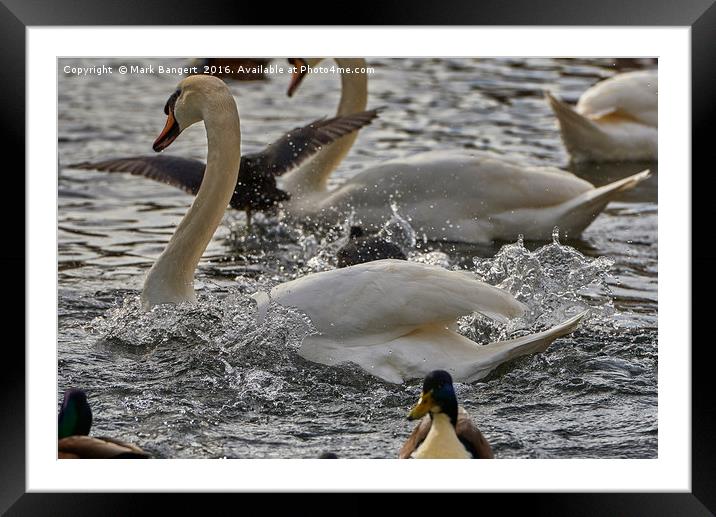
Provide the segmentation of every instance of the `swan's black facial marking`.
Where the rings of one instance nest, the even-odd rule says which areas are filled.
[[[166,103],[164,109],[164,113],[168,116],[170,112],[174,114],[174,110],[176,101],[181,94],[181,90],[177,89],[169,98]]]
[[[295,69],[295,70],[292,74],[291,82],[287,91],[287,95],[290,97],[293,95],[303,79],[306,75],[308,70],[308,66],[306,61],[302,58],[289,58],[288,61]]]
[[[167,116],[167,120],[164,128],[153,144],[153,148],[155,152],[160,152],[169,146],[177,137],[181,133],[181,129],[174,116],[175,105],[177,100],[181,94],[181,90],[177,89],[169,98],[166,103],[164,108],[164,112]]]

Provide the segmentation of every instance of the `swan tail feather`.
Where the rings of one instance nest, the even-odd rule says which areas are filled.
[[[502,363],[519,356],[544,351],[556,339],[573,331],[585,315],[586,311],[543,332],[482,346],[443,326],[434,325],[421,327],[398,337],[392,337],[387,335],[359,336],[352,339],[339,339],[316,334],[305,337],[298,354],[310,361],[330,365],[348,362],[354,363],[370,374],[392,383],[400,383],[408,379],[421,378],[434,369],[448,370],[456,381],[473,381],[484,377]]]
[[[559,206],[558,220],[566,223],[559,226],[568,233],[578,234],[594,220],[609,202],[615,199],[625,191],[633,188],[651,176],[650,170],[647,169],[636,174],[595,189],[591,189]]]
[[[265,291],[259,291],[250,296],[257,302],[257,326],[261,325],[264,321],[269,307],[270,301],[270,297]]]
[[[583,154],[588,156],[591,150],[595,145],[600,146],[607,143],[608,137],[603,130],[590,119],[580,114],[569,105],[561,101],[555,97],[549,92],[545,92],[545,96],[549,103],[559,122],[561,130],[562,139],[567,149],[572,155],[577,156]]]
[[[491,343],[481,347],[497,355],[495,359],[500,363],[525,355],[545,351],[554,340],[570,333],[578,327],[581,321],[588,313],[588,311],[584,311],[579,314],[567,320],[544,331],[508,340]]]

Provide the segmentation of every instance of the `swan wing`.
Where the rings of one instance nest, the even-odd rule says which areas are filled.
[[[283,305],[297,308],[307,314],[320,333],[340,340],[354,338],[365,344],[396,337],[418,327],[431,324],[452,325],[459,317],[476,311],[501,321],[521,315],[525,307],[507,292],[480,281],[470,273],[449,271],[436,266],[393,259],[387,259],[309,275],[274,287],[270,293],[271,299]]]
[[[118,158],[95,162],[83,162],[69,165],[71,168],[112,172],[120,172],[143,176],[153,180],[168,184],[181,189],[195,196],[201,185],[206,165],[198,160],[162,154],[155,156],[139,156]]]
[[[389,207],[393,199],[400,207],[410,211],[409,215],[417,221],[444,213],[443,219],[455,220],[481,218],[516,209],[556,206],[593,188],[592,184],[572,174],[553,167],[539,167],[491,152],[473,151],[432,151],[387,161],[361,171],[321,202],[322,209],[332,206],[351,206],[359,210],[366,208]]]
[[[242,172],[246,167],[250,170],[256,169],[266,173],[270,173],[279,176],[293,169],[314,155],[325,146],[371,123],[378,116],[378,109],[325,119],[318,119],[303,127],[294,128],[260,152],[247,155],[242,159]]]
[[[404,334],[393,337],[384,333],[380,334],[349,337],[342,337],[326,333],[306,336],[298,353],[310,361],[331,365],[347,362],[355,363],[371,374],[393,383],[400,383],[407,379],[422,378],[434,369],[443,369],[450,372],[454,380],[469,382],[483,378],[501,364],[520,356],[544,351],[556,339],[574,330],[586,313],[582,313],[545,331],[509,340],[480,345],[442,325],[426,325]]]
[[[623,121],[632,121],[651,126],[656,128],[658,119],[657,104],[658,77],[656,71],[639,71],[620,74],[599,83],[587,90],[581,97],[576,108],[579,113],[596,121],[612,122]]]

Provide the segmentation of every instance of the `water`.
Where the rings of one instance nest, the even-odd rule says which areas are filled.
[[[308,363],[295,352],[312,324],[295,311],[274,307],[261,327],[255,324],[255,306],[248,295],[278,282],[333,267],[333,252],[344,241],[347,225],[317,236],[258,215],[255,235],[245,233],[243,214],[228,213],[203,258],[196,276],[198,305],[140,312],[137,299],[145,272],[164,245],[192,199],[179,190],[134,176],[67,169],[64,165],[78,161],[151,153],[151,144],[164,123],[163,105],[179,78],[166,75],[67,76],[59,72],[59,261],[58,396],[71,385],[87,390],[95,415],[93,432],[137,442],[158,457],[314,457],[328,449],[343,457],[394,457],[413,426],[404,418],[419,396],[420,380],[398,385],[383,382],[350,365],[331,367]],[[587,307],[591,316],[575,333],[556,342],[546,353],[522,358],[502,366],[480,382],[456,384],[458,397],[491,443],[498,457],[543,458],[607,457],[654,458],[657,453],[657,164],[582,166],[574,172],[599,186],[649,167],[656,174],[606,209],[578,240],[561,238],[561,243],[499,243],[489,247],[425,243],[398,214],[382,233],[407,249],[412,260],[472,270],[483,279],[509,290],[533,309],[525,318],[502,327],[477,316],[460,320],[461,333],[480,341],[537,330]],[[638,60],[579,59],[508,59],[370,59],[377,72],[369,79],[370,107],[386,106],[379,119],[362,132],[350,154],[330,181],[334,187],[368,164],[414,152],[443,148],[489,149],[545,165],[568,166],[556,123],[541,94],[545,88],[572,102],[597,79],[651,63]],[[338,97],[337,77],[309,76],[293,100],[284,96],[289,78],[276,75],[267,82],[229,83],[240,107],[243,152],[257,150],[290,128],[334,112]],[[167,152],[205,160],[206,144],[203,127],[192,127]],[[143,64],[142,60],[60,60],[60,71],[64,64]]]

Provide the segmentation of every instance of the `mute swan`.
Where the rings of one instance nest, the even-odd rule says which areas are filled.
[[[361,226],[351,226],[349,236],[349,241],[339,249],[336,255],[337,259],[337,267],[341,268],[366,262],[383,259],[395,259],[408,260],[404,252],[399,246],[376,235],[365,235]]]
[[[104,437],[88,437],[92,422],[92,413],[85,394],[82,390],[74,389],[65,390],[63,401],[58,419],[58,459],[72,459],[93,458],[116,459],[128,458],[139,459],[149,458],[150,455],[138,447],[118,440]]]
[[[289,198],[288,194],[276,187],[276,177],[304,162],[326,145],[371,123],[378,114],[375,110],[326,119],[319,119],[303,127],[293,129],[268,146],[263,151],[242,156],[239,177],[229,204],[232,208],[246,212],[249,227],[252,212],[270,210],[278,203]],[[139,175],[180,188],[195,196],[202,182],[206,165],[198,160],[180,157],[159,155],[161,156],[140,156],[116,158],[97,162],[84,162],[68,165],[73,168],[128,173]]]
[[[190,302],[196,301],[193,284],[194,273],[199,261],[221,220],[234,191],[238,178],[241,159],[240,146],[240,124],[237,106],[228,88],[222,80],[208,75],[194,75],[181,81],[165,106],[167,120],[164,128],[153,144],[153,149],[158,152],[169,146],[183,130],[203,119],[206,128],[208,147],[207,162],[202,181],[192,204],[172,235],[165,249],[148,272],[141,295],[142,307],[147,310],[159,304]]]
[[[476,312],[501,321],[518,316],[524,312],[524,306],[507,292],[477,280],[471,273],[450,271],[440,267],[400,260],[386,259],[313,274],[275,286],[269,294],[259,291],[252,296],[258,303],[258,322],[262,322],[267,312],[270,301],[298,309],[308,315],[318,332],[304,338],[298,354],[311,361],[329,365],[352,361],[369,373],[390,382],[399,383],[406,379],[422,377],[437,367],[449,370],[456,379],[470,381],[484,377],[499,364],[518,356],[545,350],[551,342],[575,329],[585,313],[580,314],[546,331],[505,341],[496,342],[481,346],[454,331],[458,318]]]
[[[308,220],[343,219],[353,212],[356,221],[368,228],[377,229],[392,216],[391,203],[396,203],[418,233],[431,240],[479,243],[489,243],[495,240],[512,241],[521,233],[528,240],[549,240],[555,225],[564,229],[570,237],[577,237],[620,192],[631,188],[648,177],[649,172],[645,171],[599,188],[560,169],[534,166],[518,160],[487,152],[458,150],[427,152],[387,161],[364,169],[334,190],[326,191],[327,178],[350,148],[357,135],[353,134],[336,141],[323,149],[310,161],[284,176],[282,185],[292,197],[282,205],[289,219]],[[364,110],[367,97],[366,73],[343,73],[341,77],[343,87],[338,113],[351,109]],[[308,69],[317,65],[322,59],[292,59],[297,71],[288,90],[293,93]],[[336,58],[337,65],[342,68],[360,69],[365,66],[365,60]]]
[[[493,459],[494,455],[488,442],[463,408],[459,407],[450,374],[442,370],[436,370],[429,373],[425,378],[419,403],[409,413],[408,420],[422,419],[401,449],[399,455],[399,459]]]
[[[657,160],[658,127],[658,81],[657,70],[622,73],[600,82],[588,89],[580,98],[575,109],[557,99],[547,91],[546,96],[559,122],[563,142],[574,161],[622,161]]]

